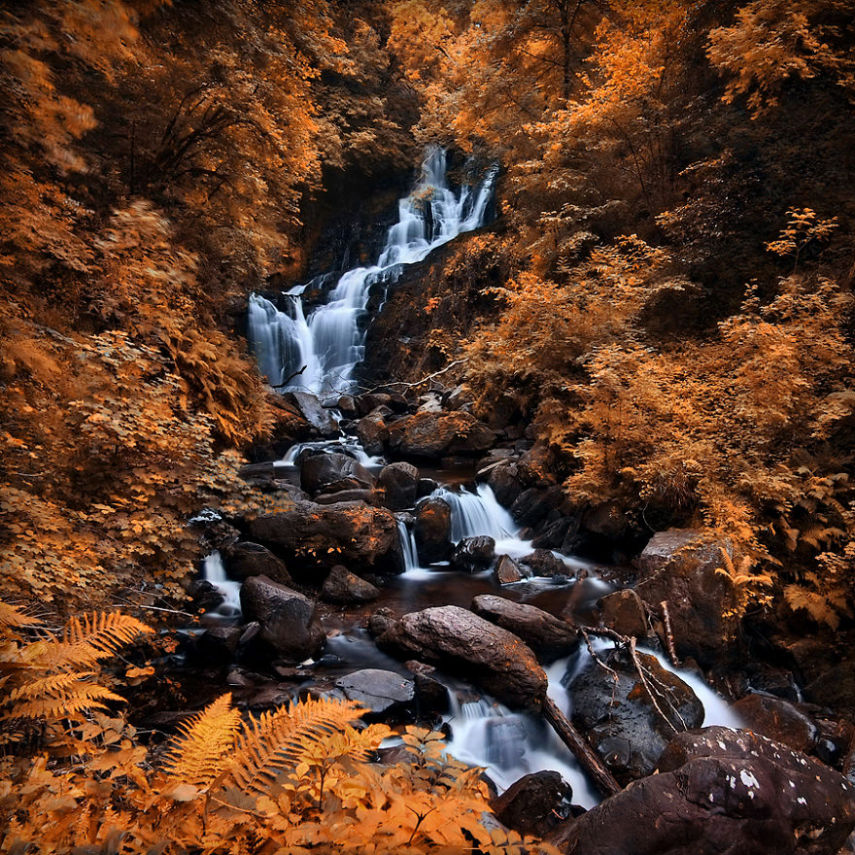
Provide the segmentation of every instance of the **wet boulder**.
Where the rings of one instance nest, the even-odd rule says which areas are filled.
[[[506,507],[511,507],[524,490],[532,485],[536,480],[532,472],[525,466],[514,460],[499,462],[490,469],[487,482],[500,504]]]
[[[707,541],[702,531],[689,529],[672,529],[654,534],[635,563],[640,575],[636,589],[646,604],[654,611],[661,611],[661,602],[667,603],[675,646],[681,658],[694,658],[705,667],[717,664],[733,643],[738,625],[736,595],[731,581],[718,572],[728,562],[739,563],[731,544],[725,541]]]
[[[221,591],[212,583],[205,579],[196,579],[190,584],[189,593],[193,601],[194,607],[201,612],[211,612],[215,610],[225,602],[225,597]]]
[[[361,568],[370,567],[374,572],[389,573],[401,572],[403,567],[396,519],[390,511],[353,502],[345,502],[327,505],[302,502],[289,511],[261,516],[249,522],[250,535],[254,540],[273,547],[289,556],[305,568],[330,567],[344,562],[351,566]]]
[[[314,394],[303,391],[286,392],[282,397],[286,403],[293,405],[316,433],[324,437],[332,437],[339,431],[334,419],[328,409],[321,405],[320,401]]]
[[[572,720],[599,754],[616,779],[623,784],[652,773],[660,755],[676,731],[700,726],[704,718],[704,708],[690,687],[678,677],[661,666],[655,657],[641,653],[637,654],[642,673],[637,670],[628,651],[617,648],[599,655],[611,673],[592,661],[574,680],[569,687],[573,700]]]
[[[415,694],[414,681],[391,671],[379,669],[361,669],[337,680],[335,685],[348,700],[354,701],[374,714],[387,716],[402,712],[413,705]]]
[[[384,490],[383,504],[393,510],[402,510],[413,508],[417,499],[419,482],[419,470],[410,463],[402,462],[396,462],[383,467],[378,477],[378,486]]]
[[[451,529],[451,509],[448,503],[438,498],[429,498],[419,503],[416,512],[416,520],[414,530],[417,549],[420,559],[428,563],[449,559],[452,549],[452,545],[450,537]]]
[[[360,442],[367,454],[372,455],[379,455],[383,453],[385,443],[389,437],[389,430],[381,414],[375,411],[359,420],[356,425],[356,432]]]
[[[321,589],[321,598],[327,602],[348,605],[369,602],[375,599],[380,595],[380,591],[372,584],[347,570],[344,566],[338,565],[332,568]]]
[[[818,729],[812,720],[794,705],[783,699],[770,695],[756,693],[746,695],[733,705],[733,709],[742,720],[745,726],[755,732],[785,744],[798,751],[810,751],[817,741]]]
[[[380,647],[404,658],[416,658],[460,674],[514,708],[538,709],[546,693],[547,679],[534,654],[517,636],[460,607],[444,606],[407,614],[396,620],[389,621],[377,641]]]
[[[601,599],[599,604],[601,612],[601,623],[622,635],[629,637],[642,638],[647,635],[647,620],[645,610],[641,599],[635,591],[630,589],[624,589],[609,594]]]
[[[573,821],[565,822],[546,839],[568,855],[780,855],[837,855],[855,826],[855,791],[841,774],[814,760],[755,734],[719,727],[677,735],[661,757],[658,774],[641,779]]]
[[[527,578],[527,575],[519,563],[507,555],[501,555],[498,559],[493,574],[496,581],[502,585],[515,583]]]
[[[495,552],[495,540],[488,536],[475,536],[462,539],[454,548],[450,560],[451,568],[460,572],[473,573],[479,572],[489,568],[493,560]]]
[[[548,488],[532,487],[524,490],[516,498],[510,506],[510,511],[513,518],[520,526],[534,526],[541,522],[553,509],[558,507],[564,500],[564,494],[562,488],[556,484]]]
[[[534,552],[522,558],[521,563],[528,567],[532,575],[543,577],[564,576],[568,574],[568,568],[564,561],[556,556],[552,551],[545,549],[536,549]]]
[[[241,607],[246,620],[257,621],[260,626],[260,638],[276,650],[284,659],[294,662],[300,662],[319,653],[324,643],[324,634],[312,621],[314,610],[314,603],[303,595],[264,576],[252,576],[241,587]]]
[[[545,836],[570,815],[572,788],[564,781],[559,773],[554,771],[542,771],[526,775],[517,781],[500,796],[492,800],[491,807],[497,818],[506,826],[523,835]]]
[[[421,411],[396,421],[390,425],[390,445],[403,456],[436,460],[446,455],[475,455],[491,447],[497,438],[495,433],[469,413],[458,411],[445,412]]]
[[[228,552],[227,556],[229,573],[235,579],[244,580],[252,576],[266,576],[276,582],[289,586],[292,582],[284,562],[263,545],[247,541],[243,541],[234,545]]]
[[[472,611],[494,624],[513,633],[528,645],[538,656],[541,661],[548,663],[573,653],[579,647],[579,636],[575,627],[541,609],[531,605],[519,603],[494,595],[480,595],[473,598]]]
[[[371,490],[375,483],[374,476],[353,458],[343,454],[333,452],[331,453],[311,454],[300,459],[300,484],[302,489],[311,495],[334,493],[347,490]]]

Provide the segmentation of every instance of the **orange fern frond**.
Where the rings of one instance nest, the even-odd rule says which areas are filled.
[[[231,694],[224,694],[188,721],[179,726],[180,733],[171,746],[166,759],[165,768],[170,779],[190,786],[201,792],[206,790],[224,771],[231,759],[231,754],[241,722],[240,712],[231,706]]]

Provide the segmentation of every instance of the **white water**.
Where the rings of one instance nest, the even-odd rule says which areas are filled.
[[[401,519],[397,519],[397,525],[403,559],[405,575],[419,569],[417,550],[414,533],[409,530],[405,521]]]
[[[289,449],[281,460],[274,462],[278,466],[296,466],[297,459],[301,452],[308,449],[342,453],[348,455],[367,468],[375,468],[382,467],[386,460],[381,456],[371,456],[367,454],[356,437],[344,435],[335,439],[300,443],[296,444]]]
[[[219,551],[215,551],[206,557],[203,562],[203,578],[210,583],[223,595],[224,599],[213,614],[222,617],[235,617],[241,613],[240,594],[240,582],[227,579],[223,560]]]
[[[478,228],[484,224],[497,172],[497,167],[491,168],[476,188],[465,185],[457,192],[448,187],[446,151],[435,146],[427,152],[421,178],[409,196],[399,201],[398,221],[389,228],[385,244],[374,266],[355,268],[344,273],[329,293],[327,303],[318,307],[306,318],[303,310],[300,287],[292,289],[287,296],[292,302],[288,312],[281,312],[269,301],[259,295],[251,295],[249,303],[249,340],[262,372],[272,385],[280,385],[304,365],[306,370],[288,381],[287,388],[302,388],[320,395],[345,392],[350,388],[353,369],[363,359],[365,334],[360,322],[365,314],[371,288],[374,284],[395,281],[403,266],[421,261],[432,251],[462,233]]]
[[[574,803],[589,808],[597,804],[599,798],[591,788],[572,755],[552,729],[542,721],[527,714],[514,712],[500,703],[483,699],[461,704],[455,692],[451,690],[452,712],[446,719],[451,725],[451,737],[447,742],[449,753],[463,762],[485,768],[490,778],[502,792],[524,775],[534,772],[549,770],[556,771],[572,786]]]

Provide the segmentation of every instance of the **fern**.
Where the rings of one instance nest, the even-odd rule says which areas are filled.
[[[227,781],[243,792],[262,795],[281,772],[295,765],[309,752],[331,734],[350,726],[359,719],[363,712],[354,702],[325,699],[309,699],[304,702],[264,713],[257,719],[252,717],[238,738],[235,751],[236,763],[227,776]]]
[[[240,713],[231,706],[231,694],[224,694],[188,722],[179,726],[181,734],[173,743],[168,753],[165,768],[169,777],[176,785],[185,784],[200,792],[206,791],[221,774],[231,761],[230,757],[241,722]]]

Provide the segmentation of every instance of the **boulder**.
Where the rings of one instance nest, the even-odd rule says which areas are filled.
[[[454,548],[450,560],[450,567],[461,572],[472,573],[478,572],[488,569],[493,560],[495,552],[495,540],[488,536],[475,536],[462,539]]]
[[[207,580],[203,579],[197,579],[192,582],[189,589],[189,593],[197,610],[201,612],[212,612],[222,605],[225,600],[225,596],[214,584]]]
[[[354,567],[370,567],[376,572],[401,572],[403,567],[396,519],[390,511],[357,503],[346,502],[327,505],[302,502],[289,511],[261,516],[249,522],[250,535],[254,540],[274,546],[309,566],[330,567],[345,562]]]
[[[439,485],[434,479],[428,478],[420,478],[418,482],[417,493],[417,498],[424,498],[436,491]]]
[[[362,417],[366,416],[379,407],[388,407],[392,402],[392,395],[385,393],[366,393],[355,398],[357,414]]]
[[[646,615],[643,603],[637,593],[630,589],[623,589],[612,593],[602,598],[599,603],[601,611],[601,623],[606,626],[627,637],[644,638],[648,633]]]
[[[492,800],[491,807],[498,819],[506,826],[523,835],[532,835],[543,837],[569,816],[572,793],[570,785],[564,781],[559,773],[554,771],[542,771],[526,775],[517,781],[500,796]]]
[[[410,463],[402,462],[396,462],[383,467],[378,477],[378,486],[386,492],[382,504],[393,510],[402,510],[414,507],[418,494],[419,480],[419,470]]]
[[[678,677],[661,666],[655,657],[641,653],[637,654],[645,675],[643,682],[626,650],[614,649],[600,656],[617,678],[592,661],[570,684],[569,690],[573,699],[572,721],[583,733],[617,780],[623,784],[652,773],[663,750],[676,731],[700,726],[704,718],[704,708],[689,686]],[[653,688],[654,700],[648,687]]]
[[[510,460],[499,463],[491,468],[487,481],[500,504],[506,507],[511,507],[518,497],[525,489],[533,484],[536,479],[529,469],[516,461]]]
[[[522,558],[520,562],[530,569],[532,575],[542,577],[564,576],[568,574],[568,568],[564,561],[553,554],[550,550],[544,549],[536,549],[534,552]]]
[[[579,647],[578,633],[574,626],[532,605],[517,603],[495,595],[479,595],[473,599],[472,610],[477,614],[502,628],[512,632],[528,645],[538,656],[541,661],[548,663],[571,654]]]
[[[363,669],[336,680],[336,685],[348,699],[356,702],[376,715],[389,715],[395,712],[401,712],[404,708],[412,705],[415,697],[414,681],[394,672],[378,669]]]
[[[429,498],[419,503],[416,512],[416,519],[414,531],[418,554],[421,560],[427,563],[445,560],[450,556],[452,548],[450,536],[451,528],[451,509],[447,502],[438,498]]]
[[[252,576],[264,575],[276,582],[286,585],[293,584],[284,562],[263,545],[247,541],[243,541],[234,545],[228,552],[227,558],[229,574],[235,579],[244,580]]]
[[[295,405],[303,417],[317,433],[323,436],[333,436],[339,431],[336,423],[329,410],[322,406],[318,398],[314,394],[303,391],[293,391],[283,394],[283,399],[288,403]]]
[[[743,721],[746,728],[786,745],[798,751],[811,751],[816,743],[818,732],[817,728],[811,719],[792,704],[781,698],[763,694],[748,694],[734,704],[733,709]]]
[[[312,623],[314,603],[303,595],[264,576],[252,576],[241,587],[241,608],[246,619],[259,622],[261,639],[276,650],[283,658],[296,663],[317,655],[323,647],[324,633]]]
[[[334,452],[303,456],[300,461],[300,487],[310,495],[356,489],[361,490],[374,488],[375,480],[372,474],[354,459],[346,455]]]
[[[717,726],[697,732],[678,734],[661,757],[658,774],[639,780],[578,818],[562,824],[546,840],[568,855],[774,855],[837,855],[855,826],[855,790],[841,774],[814,760],[760,736]]]
[[[494,576],[497,582],[502,585],[509,584],[520,581],[527,577],[521,566],[513,559],[506,555],[502,555],[498,558],[494,572]]]
[[[220,625],[208,627],[197,640],[196,651],[199,657],[208,667],[212,664],[230,664],[235,657],[243,630],[238,626],[228,626]]]
[[[651,611],[661,611],[661,602],[667,602],[676,651],[681,658],[695,658],[702,666],[709,667],[719,662],[734,640],[738,624],[736,595],[731,581],[716,571],[725,567],[724,551],[732,562],[739,563],[729,542],[708,542],[699,530],[670,529],[654,535],[635,562],[640,574],[636,589]]]
[[[376,491],[369,489],[346,489],[334,492],[322,493],[315,496],[314,500],[317,504],[324,505],[336,504],[346,502],[358,502],[373,505],[378,505]]]
[[[395,421],[390,427],[390,445],[404,456],[418,458],[437,459],[450,454],[474,455],[484,451],[494,444],[496,436],[492,430],[468,413],[459,411],[444,412],[422,411]]]
[[[381,414],[377,412],[373,412],[356,423],[356,432],[360,442],[367,454],[372,455],[379,455],[383,453],[385,443],[389,437],[389,430]]]
[[[539,707],[547,689],[547,679],[534,654],[518,637],[463,608],[452,606],[443,606],[408,614],[395,621],[390,621],[377,642],[380,647],[405,658],[415,658],[432,663],[437,663],[470,679],[511,707],[535,710]]]
[[[555,549],[563,552],[562,546],[570,539],[575,538],[578,527],[578,521],[566,516],[562,516],[557,519],[545,525],[531,544],[537,549]]]
[[[372,584],[347,570],[344,566],[338,565],[332,568],[321,589],[321,599],[331,603],[348,604],[355,604],[369,602],[375,599],[380,595],[380,591]]]
[[[336,407],[345,419],[352,419],[358,416],[357,403],[353,396],[347,395],[341,395],[337,402]]]
[[[562,488],[557,485],[547,488],[531,487],[522,491],[515,499],[510,507],[510,511],[513,518],[520,526],[535,526],[545,518],[551,511],[562,503],[564,496]]]

